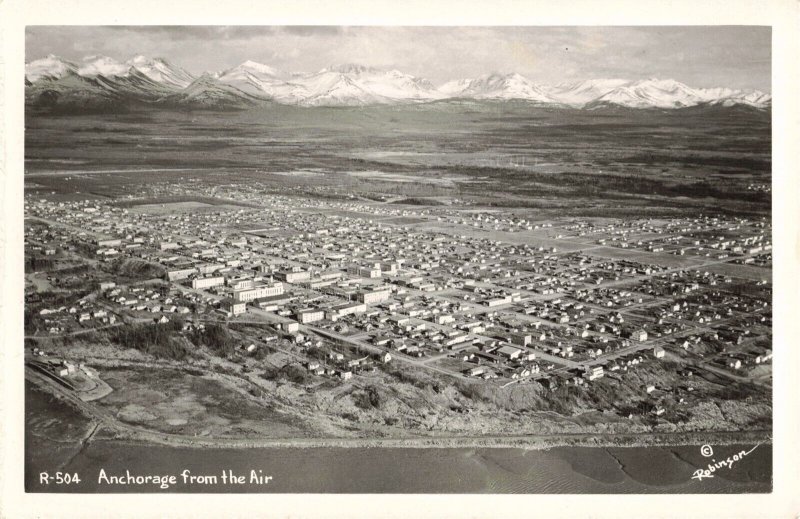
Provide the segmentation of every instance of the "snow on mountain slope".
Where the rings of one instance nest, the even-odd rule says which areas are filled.
[[[713,89],[697,89],[698,95],[704,98],[706,103],[727,106],[733,106],[739,104],[759,108],[765,108],[770,107],[772,98],[770,94],[767,94],[757,90],[749,91],[724,88],[715,88]]]
[[[443,97],[429,81],[395,70],[384,70],[352,64],[344,64],[323,69],[316,73],[293,76],[291,82],[299,87],[296,96],[305,93],[305,97],[296,99],[300,104],[316,105],[324,103],[351,105],[360,105],[412,101],[421,101],[438,99]]]
[[[495,74],[486,75],[475,79],[458,81],[446,83],[440,88],[440,92],[451,97],[462,97],[478,99],[521,99],[541,103],[560,104],[560,101],[550,96],[543,87],[534,83],[520,74],[512,73],[507,75]]]
[[[167,106],[194,107],[212,109],[241,109],[249,107],[257,103],[260,99],[229,85],[220,82],[211,74],[203,74],[182,90],[160,99],[158,103]]]
[[[161,58],[148,58],[142,55],[138,55],[126,62],[127,65],[134,68],[152,80],[158,83],[178,88],[186,88],[195,78],[182,68],[173,65]]]
[[[242,91],[252,95],[291,104],[296,103],[308,94],[302,85],[298,85],[284,79],[285,75],[276,69],[263,64],[248,60],[233,68],[215,74],[216,79],[222,83],[232,86]]]
[[[441,97],[432,84],[424,79],[405,74],[397,70],[391,70],[384,73],[376,73],[363,75],[359,76],[359,81],[362,86],[370,91],[387,98],[394,99],[411,99],[422,100],[433,99]]]
[[[474,79],[461,79],[457,80],[452,80],[445,83],[438,88],[439,92],[446,97],[457,97],[468,89],[473,80]]]
[[[41,79],[57,80],[68,74],[76,74],[78,70],[77,65],[54,55],[48,55],[47,57],[30,62],[25,65],[25,78],[33,84]]]
[[[605,105],[614,105],[632,108],[676,108],[696,106],[702,104],[721,104],[728,106],[739,104],[744,104],[758,108],[765,108],[771,105],[771,96],[758,91],[747,91],[724,88],[695,89],[675,80],[649,79],[627,82],[587,103],[585,107],[590,108]]]
[[[114,92],[99,84],[95,78],[88,78],[80,76],[76,73],[68,73],[59,78],[41,78],[27,86],[25,92],[25,100],[26,108],[41,109],[51,112],[72,113],[116,112],[124,108],[124,99]]]
[[[545,89],[548,94],[562,103],[578,107],[590,102],[629,82],[623,79],[593,79],[589,80],[567,83],[562,83]]]
[[[685,84],[672,80],[648,79],[626,83],[602,95],[591,102],[591,104],[610,104],[633,108],[674,108],[694,106],[705,101],[702,96]]]
[[[280,72],[273,68],[263,64],[248,60],[232,68],[218,72],[213,76],[225,83],[232,83],[237,82],[243,84],[251,83],[258,89],[261,82],[270,82],[278,80],[281,76]]]
[[[160,58],[151,59],[141,55],[136,56],[123,63],[106,56],[87,56],[77,65],[52,55],[46,58],[34,61],[26,65],[26,77],[32,84],[41,79],[57,79],[68,73],[74,73],[83,77],[92,78],[101,76],[107,78],[117,78],[128,77],[133,69],[146,76],[156,83],[176,88],[185,88],[195,78],[181,68],[172,65]]]
[[[353,106],[385,103],[387,99],[365,88],[348,75],[333,71],[323,70],[318,73],[294,80],[304,88],[307,94],[304,98],[297,100],[302,104],[311,106],[328,105],[338,105]]]
[[[253,74],[260,77],[269,77],[276,78],[282,76],[281,72],[276,69],[265,64],[249,60],[246,61],[235,67],[226,71],[226,73],[232,73],[245,72]]]
[[[352,106],[438,99],[441,95],[429,81],[394,70],[389,71],[358,65],[348,64],[329,67],[313,73],[286,75],[268,66],[252,62],[246,62],[236,67],[222,72],[217,75],[219,81],[254,95],[258,95],[283,103],[315,106],[322,105],[347,105]]]
[[[213,105],[218,102],[226,106],[248,105],[260,101],[316,106],[362,106],[374,104],[395,104],[444,100],[512,100],[554,106],[592,109],[603,106],[670,109],[703,105],[735,106],[744,105],[764,109],[771,107],[771,95],[758,91],[723,88],[693,88],[672,79],[649,79],[630,81],[622,79],[594,79],[553,85],[541,85],[520,74],[490,74],[476,78],[450,81],[437,88],[425,79],[401,72],[351,64],[332,66],[313,73],[286,73],[264,64],[249,60],[229,69],[196,78],[185,70],[162,59],[138,55],[123,63],[106,56],[88,56],[78,64],[51,55],[26,64],[26,87],[36,92],[44,90],[35,87],[41,83],[56,83],[70,76],[86,78],[94,82],[65,81],[51,87],[65,96],[69,88],[85,89],[73,95],[83,100],[104,89],[114,99],[125,96],[150,103],[162,98],[192,102],[200,98]]]
[[[771,107],[772,101],[772,95],[756,90],[749,93],[745,92],[728,98],[729,101],[734,101],[756,107],[762,108]]]
[[[166,84],[159,83],[132,66],[124,75],[110,76],[98,75],[93,78],[96,83],[107,90],[121,96],[133,96],[136,98],[144,100],[156,100],[161,97],[173,93],[175,89]]]

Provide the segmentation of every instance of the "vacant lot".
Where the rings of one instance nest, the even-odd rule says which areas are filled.
[[[112,410],[121,421],[161,431],[189,435],[220,437],[246,436],[269,438],[292,437],[302,437],[307,435],[304,424],[265,405],[255,403],[239,389],[211,375],[193,374],[173,369],[139,369],[128,368],[106,370],[100,375],[116,390],[97,403]]]

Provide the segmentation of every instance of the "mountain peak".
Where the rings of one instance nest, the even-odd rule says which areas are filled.
[[[662,87],[669,87],[680,86],[685,87],[686,85],[680,82],[673,79],[667,78],[663,78],[651,77],[651,78],[640,80],[635,82],[635,84],[650,85],[656,85]]]
[[[25,64],[25,75],[27,80],[33,83],[41,79],[45,79],[56,80],[70,74],[76,74],[78,69],[76,65],[54,54],[50,54],[45,57]]]
[[[251,60],[247,60],[230,70],[245,70],[259,74],[273,76],[278,76],[279,72],[274,68],[262,63]]]
[[[192,82],[194,77],[183,69],[172,65],[164,59],[159,57],[151,58],[140,54],[133,57],[126,62],[126,64],[157,83],[179,88],[184,88]]]
[[[495,72],[475,79],[450,82],[440,87],[439,91],[450,97],[465,97],[479,99],[486,99],[509,100],[514,99],[549,104],[563,104],[558,100],[551,96],[545,87],[536,84],[526,77],[518,73],[513,72],[504,74]]]
[[[343,63],[309,73],[284,73],[262,63],[248,59],[233,68],[196,77],[162,58],[152,58],[139,54],[122,63],[110,57],[99,55],[88,56],[75,64],[52,54],[26,64],[26,86],[32,86],[38,80],[61,81],[69,88],[81,82],[70,80],[71,76],[91,78],[117,95],[134,87],[142,91],[150,89],[153,96],[161,96],[165,93],[194,90],[204,86],[209,96],[213,92],[227,99],[243,95],[251,102],[259,99],[288,104],[337,105],[395,104],[446,99],[462,99],[508,101],[515,100],[559,107],[587,108],[610,105],[632,108],[651,108],[670,109],[702,105],[736,106],[744,105],[762,109],[771,107],[771,95],[759,91],[724,88],[693,88],[675,79],[652,77],[636,80],[614,79],[591,79],[548,85],[539,84],[517,72],[495,72],[474,78],[450,81],[436,88],[427,80],[393,69],[382,69],[355,63]]]
[[[151,58],[141,54],[139,54],[134,56],[126,62],[135,65],[147,65],[158,64],[168,66],[169,64],[166,59],[159,57],[153,57]]]

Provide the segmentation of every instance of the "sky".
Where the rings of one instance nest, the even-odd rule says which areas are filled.
[[[29,26],[26,31],[26,60],[30,61],[52,54],[74,61],[90,55],[104,55],[123,61],[137,54],[164,58],[194,74],[224,70],[249,59],[289,72],[313,72],[332,65],[354,63],[381,68],[394,69],[428,79],[437,85],[452,79],[473,78],[484,74],[517,72],[537,82],[548,84],[586,79],[607,78],[636,79],[649,78],[674,79],[695,87],[722,87],[756,89],[771,93],[771,31],[769,27],[748,26],[560,27],[422,27],[266,26]]]

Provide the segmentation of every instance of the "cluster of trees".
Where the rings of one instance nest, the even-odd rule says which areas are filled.
[[[121,276],[136,280],[142,280],[166,277],[166,270],[160,265],[137,259],[127,258],[120,258],[111,263],[110,271],[118,277]]]
[[[227,357],[231,356],[234,352],[236,341],[225,327],[218,324],[209,324],[202,330],[195,330],[189,337],[193,343],[207,347],[220,356]]]
[[[164,324],[140,324],[120,327],[114,330],[110,335],[112,341],[123,347],[135,349],[149,354],[159,358],[165,358],[173,360],[182,360],[190,356],[190,351],[185,342],[177,333],[182,328],[182,323],[178,321],[174,321]]]
[[[537,195],[541,192],[531,192],[531,187],[524,187],[531,182],[547,186],[569,189],[548,194],[560,194],[564,196],[580,196],[591,197],[601,193],[622,194],[654,195],[675,197],[729,199],[750,202],[762,202],[770,200],[768,194],[756,192],[724,190],[704,180],[692,183],[671,183],[664,180],[645,176],[569,172],[559,173],[546,173],[526,170],[480,167],[452,167],[443,172],[458,173],[474,177],[485,177],[494,178],[511,188],[523,188],[514,191],[519,194]]]
[[[290,382],[301,385],[306,384],[310,381],[310,374],[303,366],[294,363],[292,364],[288,364],[278,369],[278,368],[268,365],[262,375],[266,380],[281,380]]]
[[[410,384],[419,389],[428,390],[438,393],[441,389],[441,387],[437,381],[422,373],[401,367],[393,363],[391,368],[387,369],[387,372],[401,382]]]
[[[363,391],[356,392],[352,394],[352,398],[356,406],[362,409],[367,410],[374,408],[376,409],[380,408],[383,402],[383,398],[375,386],[369,386]]]
[[[31,256],[26,258],[24,268],[25,272],[34,272],[54,270],[55,266],[55,261],[50,258]]]

